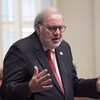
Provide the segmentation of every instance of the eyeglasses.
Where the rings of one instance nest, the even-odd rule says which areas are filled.
[[[62,25],[58,26],[52,25],[44,25],[49,31],[54,33],[55,32],[56,32],[58,28],[61,33],[65,31],[66,27],[67,26]]]

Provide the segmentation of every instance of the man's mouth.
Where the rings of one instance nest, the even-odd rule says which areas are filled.
[[[61,38],[54,38],[51,40],[55,43],[58,43],[60,39]]]
[[[54,38],[51,40],[59,40],[59,38]]]

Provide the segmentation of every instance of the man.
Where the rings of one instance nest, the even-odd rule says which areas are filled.
[[[73,100],[74,96],[91,97],[98,97],[97,89],[100,85],[99,81],[100,82],[99,78],[91,79],[78,79],[74,64],[73,65],[73,60],[70,47],[69,44],[62,39],[62,34],[65,30],[66,28],[64,25],[64,21],[62,16],[59,11],[54,8],[47,8],[37,15],[35,19],[34,24],[35,32],[29,36],[25,38],[18,41],[12,45],[5,57],[4,62],[3,78],[2,83],[2,96],[3,100]],[[44,52],[48,51],[51,52],[51,56],[51,57],[47,57],[49,56]],[[53,61],[51,60],[52,56]],[[53,69],[52,67],[53,64]]]

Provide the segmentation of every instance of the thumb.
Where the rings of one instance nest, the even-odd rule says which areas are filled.
[[[34,66],[34,72],[33,76],[37,76],[38,72],[38,67],[36,66]]]

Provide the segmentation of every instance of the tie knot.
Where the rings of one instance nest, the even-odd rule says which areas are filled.
[[[45,51],[45,53],[49,59],[51,56],[51,51],[49,49]]]

